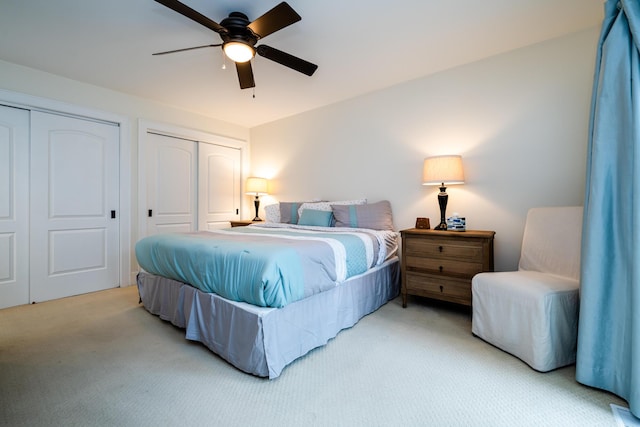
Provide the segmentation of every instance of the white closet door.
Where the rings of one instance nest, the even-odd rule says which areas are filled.
[[[33,111],[31,115],[31,177],[30,208],[31,228],[30,243],[31,301],[41,301],[116,287],[119,285],[119,206],[119,128],[114,125]]]
[[[10,107],[0,106],[0,308],[4,308],[29,303],[29,261],[28,234],[29,220],[28,216],[29,172],[29,111]]]
[[[147,132],[146,152],[147,160],[146,164],[147,176],[147,236],[159,233],[196,231],[197,222],[197,189],[196,185],[197,173],[197,145],[194,141]]]
[[[241,154],[240,149],[200,142],[198,146],[198,183],[199,187],[198,196],[198,229],[203,230],[210,230],[222,227],[229,226],[228,221],[239,219],[240,203],[241,161]]]

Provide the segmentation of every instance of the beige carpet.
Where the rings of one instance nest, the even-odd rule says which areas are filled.
[[[26,306],[0,310],[0,426],[505,426],[616,426],[609,404],[628,405],[611,394],[581,386],[574,379],[574,366],[541,375],[517,359],[470,335],[470,311],[415,298],[409,300],[409,306],[404,310],[398,298],[341,333],[327,345],[292,363],[272,382],[240,372],[200,344],[184,340],[184,332],[148,313],[139,303],[135,286]]]

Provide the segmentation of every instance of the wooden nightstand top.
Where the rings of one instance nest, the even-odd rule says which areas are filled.
[[[231,227],[237,227],[250,225],[256,223],[262,223],[265,221],[255,221],[255,222],[251,220],[232,220],[231,222],[230,220]]]
[[[409,234],[412,235],[421,235],[433,237],[479,238],[493,238],[495,234],[495,231],[481,230],[453,231],[444,231],[429,229],[422,229],[410,228],[412,229],[401,230],[401,235]]]

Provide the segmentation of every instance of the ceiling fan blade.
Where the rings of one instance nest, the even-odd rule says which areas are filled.
[[[223,45],[221,44],[209,44],[211,45],[207,45],[192,47],[173,50],[154,53],[151,55],[162,55],[180,52],[198,49],[212,47],[218,47]]]
[[[255,87],[254,77],[252,70],[251,62],[248,61],[243,63],[235,63],[241,90],[242,89],[250,88]]]
[[[207,17],[194,10],[182,3],[176,0],[154,0],[157,2],[185,16],[218,33],[226,33],[227,31],[224,27]]]
[[[256,50],[259,55],[285,66],[311,77],[318,67],[317,65],[266,45],[261,45],[256,48]]]
[[[260,38],[263,38],[302,19],[286,2],[282,2],[249,24],[248,27],[252,32]]]

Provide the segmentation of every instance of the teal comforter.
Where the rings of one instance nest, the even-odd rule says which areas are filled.
[[[214,293],[235,301],[241,301],[264,307],[282,307],[292,302],[333,287],[350,277],[364,272],[378,263],[381,251],[379,239],[371,232],[339,231],[320,231],[297,228],[275,228],[250,226],[224,230],[179,234],[160,234],[143,238],[136,244],[135,251],[139,265],[147,272],[187,283],[203,291]]]

